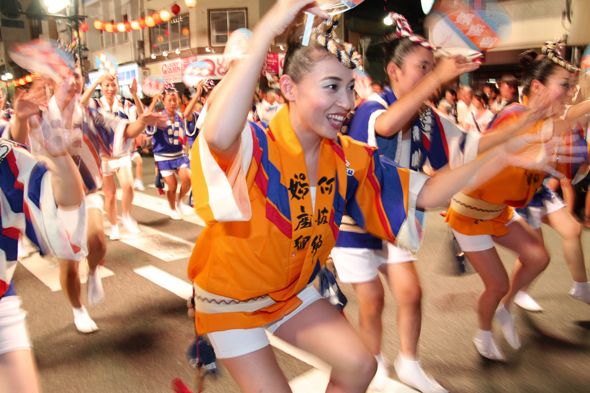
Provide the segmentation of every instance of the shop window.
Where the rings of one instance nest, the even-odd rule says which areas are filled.
[[[242,8],[239,9],[209,10],[209,33],[211,46],[225,46],[231,33],[240,28],[247,28],[247,8]]]
[[[150,29],[151,52],[158,55],[165,51],[169,52],[178,49],[185,49],[190,48],[189,14],[187,13],[172,18],[168,23],[164,23],[157,25]]]

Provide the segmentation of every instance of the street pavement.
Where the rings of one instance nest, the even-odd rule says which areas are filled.
[[[173,221],[168,217],[165,199],[153,188],[154,164],[152,157],[144,157],[144,181],[148,189],[136,193],[132,216],[140,223],[141,235],[129,235],[120,224],[122,240],[108,241],[105,267],[101,269],[106,296],[105,303],[96,309],[86,308],[101,330],[88,336],[75,330],[71,308],[59,286],[56,261],[43,260],[34,254],[22,259],[14,275],[15,287],[28,313],[27,319],[43,391],[64,393],[151,392],[172,392],[171,381],[179,377],[194,391],[194,372],[186,361],[185,351],[194,338],[194,325],[187,316],[186,299],[192,290],[185,271],[192,248],[202,229],[194,215],[182,221]],[[451,233],[437,210],[429,212],[426,236],[417,264],[423,289],[423,318],[420,351],[423,368],[451,392],[590,392],[590,306],[568,296],[572,280],[563,258],[560,238],[551,228],[543,227],[546,244],[552,258],[551,264],[530,292],[545,310],[542,314],[517,310],[516,321],[521,331],[522,348],[516,352],[504,341],[498,326],[494,325],[494,337],[507,358],[505,365],[481,359],[471,342],[477,327],[476,314],[477,298],[484,285],[469,266],[467,273],[459,274],[453,254]],[[285,347],[281,342],[273,340],[274,352],[295,393],[323,392],[327,383],[327,368],[315,359]],[[396,306],[391,294],[387,292],[384,315],[383,353],[391,363],[397,355],[399,346],[396,325]],[[240,390],[219,361],[217,374],[205,377],[205,392],[232,393]],[[358,325],[358,304],[350,285],[340,285],[349,300],[344,313],[352,325]],[[390,366],[391,378],[387,392],[413,392],[396,380],[395,371]],[[515,254],[500,248],[500,255],[508,270],[514,265]],[[586,230],[583,235],[585,251],[590,252],[590,232]],[[85,289],[83,284],[83,302],[87,305]],[[109,234],[109,226],[105,215],[105,228]]]

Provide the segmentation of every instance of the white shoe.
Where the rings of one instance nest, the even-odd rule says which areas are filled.
[[[526,292],[522,291],[518,291],[514,299],[514,303],[520,307],[528,311],[535,312],[541,312],[545,310]]]
[[[579,300],[587,303],[590,304],[590,287],[589,283],[581,283],[575,282],[573,287],[569,292],[571,296]]]
[[[122,218],[122,222],[124,227],[129,233],[134,234],[140,233],[141,231],[137,226],[137,222],[132,218],[129,216]]]
[[[493,339],[491,331],[485,331],[479,330],[475,337],[474,337],[473,341],[478,352],[482,357],[495,361],[500,361],[502,362],[506,360],[504,356],[497,347]]]
[[[77,330],[83,333],[92,333],[99,330],[96,324],[89,316],[85,308],[83,306],[79,309],[73,309],[74,316],[74,320]]]
[[[382,391],[385,387],[386,383],[389,378],[389,372],[386,364],[384,361],[378,362],[378,367],[375,375],[368,388],[377,391]]]
[[[185,206],[182,201],[178,201],[176,204],[176,209],[178,213],[182,216],[184,216],[188,215],[192,213],[192,209],[189,209],[191,208]]]
[[[144,191],[145,189],[145,187],[142,181],[143,180],[135,179],[134,182],[134,188],[140,190],[140,191]]]
[[[120,235],[118,225],[112,225],[111,228],[110,240],[118,240],[120,239]]]
[[[411,361],[406,359],[400,354],[394,363],[394,366],[397,374],[400,381],[407,385],[424,393],[448,393],[448,391],[439,384],[430,376],[425,373],[421,366],[420,361]]]
[[[182,216],[176,210],[172,210],[171,209],[170,214],[171,219],[176,220],[182,220]]]
[[[515,327],[514,316],[505,308],[503,304],[500,304],[495,314],[495,319],[499,324],[506,340],[514,349],[519,349],[521,345],[518,334]]]

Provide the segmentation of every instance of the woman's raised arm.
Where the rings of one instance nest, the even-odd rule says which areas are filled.
[[[279,0],[256,26],[243,58],[237,61],[224,78],[223,83],[217,86],[214,99],[210,103],[202,134],[211,150],[223,161],[231,161],[240,147],[240,134],[244,126],[261,69],[270,45],[275,36],[282,34],[302,9],[313,4],[315,0]],[[309,8],[307,11],[322,17],[326,17],[322,11],[317,8]],[[227,115],[229,109],[232,116]]]

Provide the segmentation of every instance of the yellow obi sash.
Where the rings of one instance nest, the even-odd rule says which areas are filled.
[[[482,220],[488,220],[496,218],[500,216],[506,208],[506,204],[500,205],[494,204],[480,199],[474,198],[462,193],[457,193],[451,200],[451,207],[455,212],[467,217]]]

